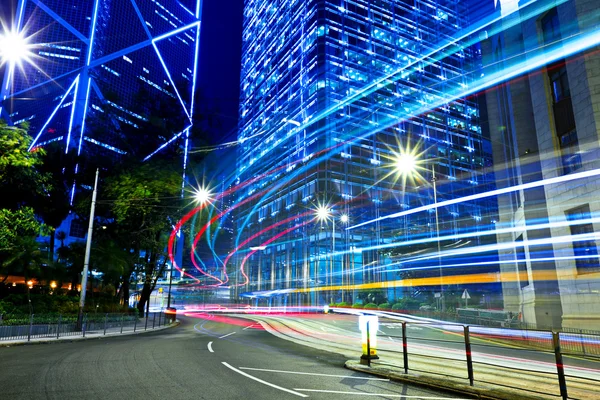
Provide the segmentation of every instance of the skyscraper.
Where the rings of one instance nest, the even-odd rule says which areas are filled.
[[[399,288],[384,283],[413,276],[443,277],[440,246],[460,247],[466,243],[446,238],[452,233],[471,232],[491,223],[493,207],[483,202],[470,202],[393,218],[385,216],[436,202],[486,190],[492,182],[486,169],[491,163],[491,145],[481,134],[478,105],[465,97],[447,96],[468,86],[477,67],[478,49],[460,41],[447,45],[451,38],[469,26],[464,2],[452,0],[332,0],[267,2],[251,0],[246,2],[243,38],[238,173],[239,182],[253,180],[239,192],[237,215],[237,246],[255,246],[253,251],[238,258],[237,293],[248,297],[269,296],[287,304],[319,304],[332,301],[355,301],[357,294],[353,288],[364,283],[380,283],[390,300],[403,296]],[[423,261],[408,260],[420,251],[439,257]],[[412,288],[411,295],[433,288]],[[401,246],[410,240],[421,240],[417,245]],[[407,273],[409,265],[420,271]],[[484,239],[473,237],[473,243]]]
[[[14,124],[28,122],[34,139],[32,146],[42,146],[51,142],[60,142],[66,153],[74,152],[88,158],[103,157],[114,160],[126,154],[145,160],[176,141],[185,148],[182,163],[185,170],[189,133],[192,126],[200,28],[201,0],[47,0],[42,2],[31,0],[19,0],[13,30],[26,37],[33,51],[32,64],[24,62],[21,67],[7,68],[1,91],[0,117]],[[140,129],[145,125],[154,129]],[[153,115],[161,110],[163,115]]]

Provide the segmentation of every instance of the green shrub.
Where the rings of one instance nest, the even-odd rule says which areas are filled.
[[[337,307],[349,307],[350,305],[346,302],[339,302],[341,303],[337,303]]]
[[[363,308],[363,305],[360,303],[354,303],[352,306],[352,308]]]
[[[392,306],[392,310],[397,311],[405,310],[404,309],[404,305],[401,303],[396,303]]]
[[[378,309],[383,310],[387,310],[391,308],[391,304],[389,303],[383,303],[378,306]]]
[[[379,307],[374,303],[369,303],[364,306],[365,309],[376,309]]]

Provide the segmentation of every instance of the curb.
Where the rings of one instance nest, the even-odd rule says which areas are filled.
[[[405,374],[399,371],[397,373],[393,368],[381,367],[374,368],[362,365],[357,361],[349,360],[344,365],[346,369],[369,374],[381,377],[388,378],[392,381],[402,383],[407,383],[416,386],[443,391],[468,397],[473,399],[492,400],[512,400],[516,399],[527,400],[537,400],[548,399],[548,397],[543,397],[526,394],[519,390],[492,389],[477,387],[473,387],[449,380],[426,376],[411,374]]]
[[[132,331],[121,333],[116,333],[97,336],[75,336],[71,337],[67,336],[56,339],[51,339],[31,341],[25,341],[9,343],[4,343],[0,342],[0,348],[7,347],[20,346],[39,345],[60,343],[80,341],[97,339],[117,337],[138,335],[141,334],[161,331],[179,326],[181,322],[177,320],[172,324],[165,327],[156,328],[151,330],[142,330],[134,332]]]

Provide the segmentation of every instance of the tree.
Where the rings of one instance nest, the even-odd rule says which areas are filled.
[[[27,126],[19,127],[10,127],[2,120],[0,120],[0,181],[4,181],[7,177],[8,173],[13,172],[11,169],[16,168],[30,168],[39,164],[41,152],[35,151],[31,152],[28,150],[33,139],[27,133]]]
[[[9,209],[14,210],[23,205],[29,205],[34,194],[42,193],[41,187],[44,177],[38,172],[37,168],[42,162],[42,158],[46,152],[42,149],[34,149],[30,153],[28,149],[32,142],[32,138],[27,134],[27,126],[19,127],[9,127],[0,119],[0,194],[0,209]]]
[[[166,246],[173,220],[179,213],[179,202],[181,187],[181,178],[179,169],[171,163],[159,162],[130,165],[121,169],[116,175],[108,178],[104,184],[104,197],[98,203],[108,204],[118,233],[122,240],[126,239],[128,243],[122,244],[122,248],[130,252],[135,259],[135,263],[144,279],[144,283],[137,309],[142,313],[160,275],[164,272],[167,261]]]
[[[23,274],[25,282],[26,282],[30,279],[39,275],[41,266],[45,264],[47,261],[46,257],[40,249],[39,244],[33,237],[23,237],[17,239],[12,248],[10,255],[3,260],[2,267],[7,275],[10,274]],[[30,297],[29,285],[27,285],[27,294],[28,300],[30,303]]]
[[[45,224],[49,227],[50,243],[50,261],[54,261],[55,238],[56,230],[69,214],[72,208],[70,204],[70,191],[75,179],[75,169],[78,162],[78,156],[73,152],[66,154],[60,146],[53,146],[51,145],[46,148],[45,154],[41,156],[42,162],[36,167],[43,178],[41,180],[41,193],[39,192],[33,198],[33,202],[36,212],[43,220]]]
[[[7,209],[0,209],[0,252],[9,251],[15,247],[15,244],[19,238],[35,238],[40,232],[43,226],[36,217],[32,208],[28,207],[24,207],[14,211]]]

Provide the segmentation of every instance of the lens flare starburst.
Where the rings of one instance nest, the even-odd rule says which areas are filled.
[[[23,62],[33,63],[33,54],[31,50],[33,46],[30,42],[28,37],[22,32],[18,32],[14,30],[8,30],[0,34],[0,64],[8,64],[11,66],[22,66]]]

